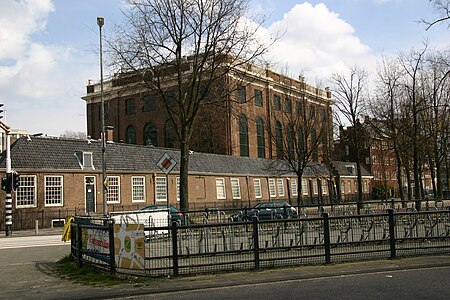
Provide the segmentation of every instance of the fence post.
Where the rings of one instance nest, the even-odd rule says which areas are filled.
[[[78,261],[78,267],[82,267],[83,263],[82,262],[82,235],[81,224],[79,223],[77,223],[77,233],[76,246],[76,250]]]
[[[258,220],[257,216],[253,216],[252,218],[253,224],[253,238],[254,250],[255,270],[259,270],[260,268],[260,262],[259,239]]]
[[[114,236],[114,224],[113,220],[109,220],[111,221],[108,224],[109,238],[109,242],[110,250],[109,248],[110,254],[110,271],[111,275],[115,275],[116,270],[115,259],[115,255]]]
[[[70,250],[72,258],[75,258],[74,247],[74,242],[76,245],[76,238],[75,233],[74,222],[71,222],[70,227],[70,236],[71,246],[71,250]]]
[[[322,213],[324,230],[324,237],[325,257],[325,262],[326,264],[330,264],[331,262],[331,248],[330,231],[329,218],[328,213],[324,213],[326,212]]]
[[[176,221],[172,221],[171,231],[172,237],[172,247],[173,271],[173,276],[178,276],[179,274],[178,254],[178,248],[177,229],[177,223]]]
[[[389,229],[390,245],[391,259],[397,258],[396,257],[396,246],[395,229],[395,225],[394,210],[392,209],[388,209],[389,219],[388,217],[389,223]]]

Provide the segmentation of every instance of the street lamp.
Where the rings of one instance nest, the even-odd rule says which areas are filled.
[[[100,16],[97,19],[97,25],[99,26],[100,40],[99,47],[100,45],[100,79],[101,91],[100,95],[101,99],[101,125],[102,155],[102,188],[103,214],[106,218],[107,212],[107,208],[106,195],[107,191],[106,182],[106,165],[105,156],[106,148],[105,125],[104,108],[103,85],[103,73],[102,50],[102,27],[104,24],[104,18]]]

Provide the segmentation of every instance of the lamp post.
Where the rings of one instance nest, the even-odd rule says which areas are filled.
[[[103,215],[106,216],[107,214],[107,201],[106,196],[107,192],[106,181],[106,165],[105,156],[106,148],[105,125],[105,113],[104,108],[103,85],[103,72],[102,49],[102,27],[104,24],[104,18],[100,16],[97,19],[97,24],[99,27],[100,39],[99,43],[100,51],[100,81],[101,91],[100,95],[101,101],[101,127],[102,153],[102,157],[101,155],[102,161],[102,193]]]

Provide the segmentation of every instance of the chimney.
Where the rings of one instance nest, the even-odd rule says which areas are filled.
[[[105,126],[105,132],[106,142],[113,143],[114,141],[114,127],[112,126]]]

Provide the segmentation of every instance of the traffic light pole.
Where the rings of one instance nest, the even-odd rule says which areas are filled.
[[[6,190],[5,209],[5,235],[8,236],[12,234],[12,198],[11,194],[12,190],[12,181],[9,186],[11,187]],[[9,127],[6,131],[6,176],[8,179],[12,178],[11,162],[10,153],[10,136]]]

